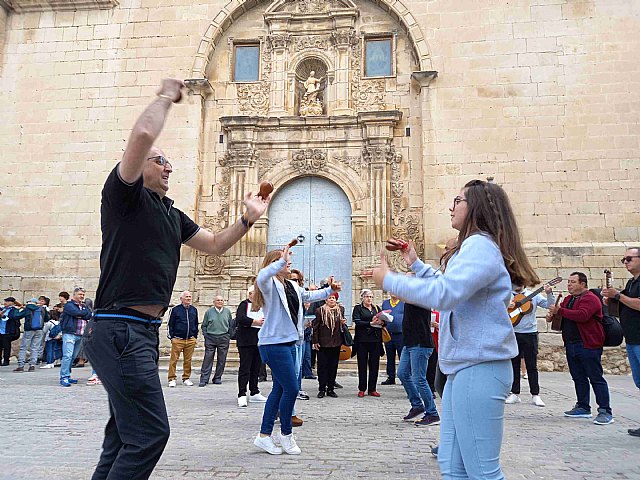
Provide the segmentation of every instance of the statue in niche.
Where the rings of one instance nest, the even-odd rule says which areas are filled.
[[[319,79],[315,77],[315,71],[311,71],[309,77],[303,83],[305,91],[300,103],[300,110],[299,112],[301,116],[318,116],[323,115],[324,111],[322,101],[317,97],[321,91],[321,87],[323,79]]]

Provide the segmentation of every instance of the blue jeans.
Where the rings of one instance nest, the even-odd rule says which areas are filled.
[[[398,370],[398,377],[401,381],[413,408],[424,408],[426,415],[438,415],[432,392],[426,378],[429,357],[432,353],[433,349],[419,346],[403,347]]]
[[[577,399],[577,405],[582,408],[590,411],[590,383],[594,392],[598,406],[611,414],[609,390],[608,385],[603,376],[603,370],[601,362],[602,348],[596,349],[589,349],[584,347],[582,342],[576,343],[569,343],[565,345],[567,361],[570,373],[573,380]]]
[[[304,352],[302,362],[302,377],[306,378],[313,376],[313,372],[311,366],[311,350],[312,350],[310,341],[304,341]]]
[[[63,353],[60,372],[60,379],[70,378],[71,374],[71,368],[73,361],[77,356],[82,343],[82,336],[67,333],[63,333],[62,340],[63,345],[62,348]]]
[[[296,345],[284,344],[274,344],[272,345],[260,345],[259,349],[262,361],[270,367],[272,374],[273,386],[265,405],[260,433],[268,435],[272,433],[277,414],[280,412],[281,433],[285,435],[292,434],[292,426],[291,419],[295,402],[299,391],[296,364],[296,356],[297,352]]]
[[[403,336],[402,332],[394,333],[390,333],[391,337],[391,341],[384,343],[386,355],[387,356],[386,363],[386,371],[387,377],[391,379],[395,379],[396,375],[396,354],[401,360],[401,354],[403,350]]]
[[[513,381],[513,372],[510,359],[481,363],[461,370],[454,374],[448,375],[444,390],[438,457],[441,473],[444,479],[501,480],[505,479],[500,466],[500,452],[503,435],[503,430],[505,402]]]
[[[640,345],[633,345],[627,344],[626,347],[628,358],[629,363],[631,367],[633,379],[636,386],[640,389]]]

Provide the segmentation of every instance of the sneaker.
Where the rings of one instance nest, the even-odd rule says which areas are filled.
[[[183,380],[183,384],[187,386],[192,386],[195,384],[189,379],[185,379],[187,380]]]
[[[337,382],[334,383],[334,388],[341,389],[344,387]]]
[[[403,419],[405,421],[410,421],[414,419],[419,416],[424,414],[424,408],[422,407],[412,407],[409,412]]]
[[[513,404],[520,403],[521,401],[520,397],[517,394],[511,393],[507,398],[505,401],[505,404]]]
[[[95,379],[96,377],[97,379],[97,375],[96,374],[92,374],[89,378],[88,376],[87,382],[88,382]]]
[[[69,383],[73,384],[77,384],[78,382],[78,380],[76,379],[68,378]]]
[[[254,441],[254,445],[262,449],[268,453],[274,455],[279,455],[283,453],[282,448],[274,444],[274,442],[271,436],[263,437],[259,434],[258,434]]]
[[[636,429],[628,429],[628,434],[632,436],[640,437],[640,428]]]
[[[440,417],[437,415],[425,415],[422,419],[414,422],[415,426],[427,426],[438,425],[440,422]]]
[[[246,407],[248,406],[247,397],[246,395],[242,395],[244,396],[239,396],[237,400],[238,406],[239,407]]]
[[[599,408],[598,410],[598,414],[595,419],[593,423],[597,425],[607,425],[615,422],[612,414],[608,412],[604,409]]]
[[[528,374],[525,372],[522,376],[523,379],[528,379]]]
[[[42,369],[50,369],[54,368],[54,365],[52,364],[46,364],[39,367]]]
[[[385,381],[381,382],[381,385],[395,385],[395,378],[388,377]]]
[[[292,416],[292,426],[295,427],[299,427],[303,425],[304,421],[298,417],[296,416]]]
[[[24,368],[23,366],[19,366],[12,371],[14,372],[24,372]]]
[[[71,387],[71,384],[68,379],[64,378],[60,380],[60,385],[63,387]]]
[[[367,393],[369,394],[367,395],[375,397],[378,397],[382,396],[376,391],[372,391]]]
[[[310,375],[312,376],[308,376],[302,377],[305,379],[312,380],[316,380],[317,378],[316,376]]]
[[[207,384],[204,382],[199,382],[199,385],[197,386],[201,387],[205,387]]]
[[[592,416],[591,412],[590,411],[578,406],[579,405],[575,405],[571,410],[567,411],[564,412],[564,416],[572,418],[591,418]]]
[[[325,391],[322,391],[322,390],[318,392],[317,397],[318,398],[324,398],[326,394],[325,395]]]
[[[333,398],[338,398],[338,396],[335,392],[335,391],[332,390],[327,392],[327,396]]]
[[[177,381],[175,380],[171,380],[168,382],[168,386],[172,388],[177,386]]]
[[[297,455],[301,454],[301,450],[297,445],[293,435],[294,434],[284,435],[280,432],[273,435],[278,437],[280,442],[281,447],[284,452],[291,455]]]
[[[357,395],[359,398],[363,398],[365,396],[365,392],[363,391],[359,391]]]
[[[36,366],[32,365],[28,368],[28,372],[33,372],[35,371],[35,367]]]
[[[102,385],[102,383],[98,377],[96,376],[93,377],[95,378],[91,378],[85,383],[88,385]]]
[[[532,395],[531,403],[536,406],[540,407],[544,407],[546,406],[544,402],[542,401],[540,396],[538,395],[534,395],[533,397]]]
[[[431,448],[431,454],[435,457],[437,458],[438,455],[439,445],[435,445],[437,446]]]
[[[297,399],[300,400],[309,400],[309,395],[305,393],[307,392],[301,391],[300,390],[297,396]]]
[[[214,379],[212,382],[212,384],[218,385],[222,384],[222,383],[221,379]]]
[[[267,401],[267,397],[264,396],[259,393],[258,393],[254,395],[250,395],[249,402],[254,403],[264,403]]]

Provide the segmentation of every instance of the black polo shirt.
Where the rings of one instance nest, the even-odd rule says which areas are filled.
[[[624,332],[625,340],[627,344],[638,345],[640,344],[640,311],[631,308],[619,302],[620,321]],[[621,293],[632,298],[640,298],[640,275],[638,278],[629,280]]]
[[[179,266],[181,244],[186,242],[198,232],[199,227],[181,211],[173,207],[173,201],[166,196],[162,198],[156,193],[144,187],[142,177],[130,186],[120,178],[116,166],[107,178],[102,192],[101,213],[102,247],[100,258],[101,272],[94,305],[99,309],[113,309],[136,305],[169,305]]]

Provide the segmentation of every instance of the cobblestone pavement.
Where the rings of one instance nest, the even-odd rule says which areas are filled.
[[[262,404],[252,404],[243,410],[236,406],[236,375],[225,374],[222,385],[209,385],[205,388],[182,386],[165,390],[172,431],[171,438],[152,479],[235,478],[276,478],[280,479],[388,477],[402,479],[440,479],[436,460],[428,453],[437,440],[439,427],[421,428],[400,420],[409,408],[402,386],[380,386],[381,398],[356,398],[356,377],[339,376],[345,388],[337,391],[341,398],[315,399],[316,381],[305,380],[304,387],[312,396],[310,401],[297,401],[298,412],[306,423],[294,431],[303,452],[300,456],[270,456],[251,445],[260,425]],[[528,404],[529,395],[522,395],[523,403],[508,406],[502,458],[506,479],[640,479],[640,439],[627,435],[626,430],[640,425],[640,395],[630,377],[608,377],[616,422],[608,426],[596,426],[590,421],[563,418],[562,412],[574,404],[573,387],[569,374],[541,373],[542,395],[548,406],[542,409]],[[106,395],[102,387],[80,384],[66,389],[58,386],[58,369],[18,374],[11,372],[13,366],[0,368],[0,479],[88,479],[99,455],[103,429],[107,418]],[[90,373],[90,368],[74,369],[73,375],[84,380]],[[263,393],[268,394],[269,383],[262,383]],[[166,372],[160,371],[161,378],[166,385]]]

